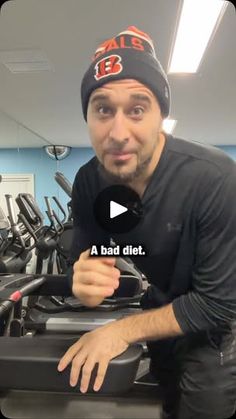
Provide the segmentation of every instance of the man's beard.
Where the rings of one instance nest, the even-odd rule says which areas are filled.
[[[152,154],[150,154],[144,161],[137,165],[136,169],[134,171],[127,173],[115,173],[108,171],[100,161],[99,163],[98,170],[100,175],[101,175],[104,180],[112,184],[126,184],[130,183],[141,176],[146,170],[152,159]]]

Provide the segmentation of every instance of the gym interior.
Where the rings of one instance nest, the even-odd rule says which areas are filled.
[[[157,383],[151,380],[148,371],[149,361],[145,341],[131,347],[125,353],[111,361],[102,390],[95,395],[91,388],[87,396],[80,394],[79,389],[69,387],[69,371],[59,376],[56,366],[62,354],[79,335],[107,322],[139,311],[139,299],[147,284],[146,278],[130,260],[121,261],[122,279],[116,295],[94,310],[86,309],[72,296],[66,274],[72,234],[71,194],[74,178],[78,170],[95,155],[82,114],[80,99],[80,83],[96,46],[108,37],[131,25],[139,27],[151,34],[163,67],[167,71],[183,0],[133,0],[119,1],[101,0],[97,3],[91,0],[47,0],[40,2],[36,0],[3,1],[0,14],[0,411],[3,418],[78,418],[101,419],[161,418],[162,402]],[[171,88],[171,111],[168,119],[174,120],[172,135],[218,147],[236,161],[236,71],[236,51],[235,47],[236,27],[234,4],[223,1],[225,8],[211,37],[197,73],[167,73]],[[11,301],[10,296],[20,290],[20,300]]]

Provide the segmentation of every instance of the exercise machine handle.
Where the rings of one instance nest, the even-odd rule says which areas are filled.
[[[56,172],[54,178],[59,185],[70,198],[72,197],[72,186],[71,184],[61,172]]]
[[[62,213],[63,214],[63,218],[61,222],[63,224],[65,222],[66,218],[66,213],[60,203],[56,196],[53,196],[52,198]]]
[[[62,233],[64,229],[62,223],[59,219],[54,210],[52,209],[49,197],[47,196],[44,197],[46,203],[47,209],[46,213],[51,223],[51,225],[54,229],[57,234],[61,234]]]
[[[37,289],[46,281],[46,277],[41,277],[33,280],[25,285],[24,285],[19,289],[18,290],[13,292],[8,299],[0,303],[0,317],[5,315],[14,305],[14,304],[18,302],[24,297],[28,295],[32,292]]]
[[[11,226],[16,226],[17,222],[17,221],[14,208],[13,203],[12,195],[8,194],[5,194],[6,202],[8,211],[8,215]]]

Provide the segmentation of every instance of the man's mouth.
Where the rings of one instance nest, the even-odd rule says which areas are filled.
[[[134,153],[133,151],[121,151],[111,150],[106,153],[106,154],[110,155],[113,159],[121,161],[125,161],[131,158]]]

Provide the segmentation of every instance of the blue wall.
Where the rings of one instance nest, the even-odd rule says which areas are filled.
[[[94,153],[92,148],[73,148],[70,154],[64,160],[58,161],[52,160],[45,152],[43,148],[23,148],[21,149],[0,149],[0,174],[5,174],[9,173],[13,174],[18,173],[33,173],[35,181],[35,199],[43,212],[46,208],[44,196],[56,196],[65,208],[65,206],[69,199],[61,188],[54,179],[54,175],[56,171],[62,172],[72,184],[76,173],[80,167],[93,157]],[[3,199],[0,187],[0,200]]]
[[[35,197],[42,211],[45,211],[46,207],[44,199],[44,195],[51,197],[55,194],[65,208],[68,201],[67,196],[54,179],[54,175],[56,171],[62,172],[72,184],[76,173],[81,166],[91,159],[94,155],[93,149],[88,147],[89,148],[72,148],[70,155],[62,161],[54,161],[48,157],[43,148],[8,149],[0,149],[0,174],[15,173],[33,173],[35,178]],[[220,147],[236,161],[236,146],[220,146]],[[1,187],[0,190],[0,197],[2,200],[1,193]]]
[[[236,161],[236,146],[227,145],[225,146],[221,145],[223,146],[219,146],[217,147],[223,150],[223,151],[229,155],[232,159]]]

